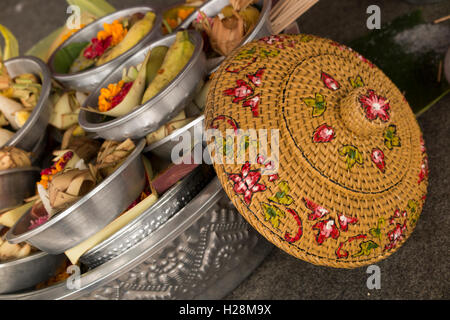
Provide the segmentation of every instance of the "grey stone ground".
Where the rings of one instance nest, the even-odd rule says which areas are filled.
[[[314,266],[296,259],[275,248],[261,265],[237,288],[228,295],[226,299],[450,299],[449,257],[450,229],[450,94],[419,119],[428,150],[430,167],[429,192],[422,216],[414,233],[398,252],[377,264],[381,269],[382,281],[380,290],[367,290],[366,285],[367,276],[365,268],[350,270],[338,270],[330,268]],[[366,8],[371,4],[380,5],[383,22],[387,22],[398,16],[420,7],[398,0],[320,0],[320,2],[303,16],[299,22],[302,32],[323,36],[345,43],[367,32],[366,25]],[[23,53],[37,41],[62,24],[68,16],[65,14],[66,2],[62,0],[1,0],[0,22],[12,30],[19,40]],[[430,22],[437,18],[450,14],[450,1],[443,2],[422,7],[425,19]],[[173,3],[173,0],[158,1],[144,0],[109,0],[117,9],[140,4],[150,4]]]

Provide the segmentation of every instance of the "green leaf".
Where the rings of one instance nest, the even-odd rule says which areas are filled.
[[[79,56],[81,52],[90,42],[78,42],[70,44],[63,48],[57,51],[54,58],[53,65],[54,70],[58,73],[65,73],[69,72],[71,66],[75,59]]]
[[[29,55],[37,57],[45,61],[50,47],[62,31],[64,29],[61,27],[54,31],[50,34],[44,38],[42,39],[26,52],[25,55]]]
[[[68,5],[74,5],[80,7],[81,10],[90,13],[98,18],[99,18],[112,13],[116,11],[116,9],[106,1],[104,0],[67,0]]]

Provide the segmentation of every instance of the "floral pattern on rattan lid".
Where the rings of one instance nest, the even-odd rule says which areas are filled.
[[[223,156],[224,161],[216,160],[213,164],[223,187],[238,210],[252,226],[270,241],[293,256],[315,264],[343,268],[351,268],[371,264],[390,255],[400,247],[413,231],[423,207],[427,188],[428,172],[427,158],[420,128],[410,107],[402,94],[386,75],[368,60],[350,48],[329,40],[309,35],[279,35],[262,38],[235,50],[214,74],[206,102],[205,121],[206,129],[216,129],[209,146],[211,157]],[[249,129],[257,129],[258,136],[243,133]],[[266,147],[261,149],[262,141],[267,141]]]

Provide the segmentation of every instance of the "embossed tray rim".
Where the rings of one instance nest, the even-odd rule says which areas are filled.
[[[123,240],[131,237],[138,232],[143,230],[145,226],[144,222],[150,219],[155,215],[159,213],[159,210],[169,202],[174,201],[174,199],[180,192],[187,191],[192,192],[192,190],[184,190],[189,183],[191,179],[197,175],[201,174],[201,170],[205,170],[200,166],[196,168],[184,178],[169,189],[154,204],[149,207],[140,215],[108,238],[103,241],[92,248],[80,257],[80,260],[89,256],[89,259],[96,259],[96,256],[107,250],[113,250],[113,246],[116,247],[123,245]],[[150,233],[147,237],[150,237],[153,232],[164,226],[164,223],[168,221],[176,212],[171,214],[165,222]],[[134,245],[122,252],[118,253],[118,256],[123,254],[134,246]],[[194,190],[194,187],[190,188]]]
[[[210,183],[182,209],[174,215],[165,223],[148,237],[133,247],[123,254],[106,262],[100,266],[81,275],[80,282],[80,288],[71,290],[67,288],[66,282],[62,282],[53,286],[44,289],[15,294],[0,295],[0,300],[23,299],[74,299],[85,295],[119,277],[157,253],[192,225],[204,214],[214,206],[217,201],[225,195],[221,185],[217,177],[214,177]]]

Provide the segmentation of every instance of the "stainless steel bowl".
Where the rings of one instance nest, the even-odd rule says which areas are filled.
[[[10,76],[15,77],[21,74],[27,73],[31,73],[39,77],[42,85],[40,96],[36,105],[27,121],[13,136],[5,145],[20,148],[27,151],[32,151],[35,146],[39,141],[45,131],[50,117],[51,107],[51,103],[49,97],[51,89],[51,76],[47,66],[40,60],[34,57],[19,57],[8,60],[4,62]]]
[[[29,230],[31,209],[21,217],[17,223],[10,229],[6,235],[7,240],[12,243],[17,243],[26,241],[42,251],[52,254],[59,254],[73,247],[102,229],[119,215],[139,196],[145,185],[144,166],[140,155],[146,142],[142,139],[134,150],[122,164],[114,172],[87,194],[68,208],[58,214],[47,222],[34,229]]]
[[[81,275],[79,289],[68,289],[65,281],[45,289],[30,291],[19,294],[0,295],[0,299],[106,299],[110,300],[127,299],[221,299],[243,281],[263,260],[274,246],[266,240],[246,222],[233,206],[226,196],[218,179],[214,178],[189,204],[173,216],[168,221],[142,241],[123,254]]]
[[[183,179],[163,194],[160,199],[137,218],[110,237],[90,250],[80,257],[80,262],[91,268],[94,268],[124,253],[138,243],[142,241],[166,222],[174,214],[180,210],[198,194],[209,182],[214,176],[213,169],[209,166],[199,166]]]
[[[25,289],[28,289],[46,280],[55,275],[57,270],[67,258],[63,255],[52,255],[42,252],[37,252],[27,257],[0,263],[0,294],[15,292]]]
[[[190,60],[181,72],[175,77],[171,83],[155,96],[129,113],[121,117],[108,121],[103,121],[103,116],[99,114],[87,111],[82,109],[79,114],[79,124],[86,132],[94,132],[104,139],[117,140],[122,140],[126,138],[138,139],[157,129],[162,125],[178,114],[192,98],[198,83],[203,80],[206,74],[205,63],[205,57],[202,50],[203,46],[203,41],[201,35],[194,31],[189,31],[190,40],[195,44],[195,50]],[[122,69],[137,65],[143,61],[148,51],[157,46],[170,46],[175,40],[176,35],[172,34],[162,38],[154,42],[137,52],[125,62],[116,68],[116,70],[106,77],[94,91],[89,96],[86,100],[83,106],[97,107],[97,103],[101,88],[107,87],[111,83],[115,83],[122,79]]]
[[[260,16],[258,22],[253,29],[241,42],[241,46],[253,40],[259,39],[263,37],[271,35],[273,33],[270,21],[271,0],[259,0],[255,3],[260,12]],[[177,27],[175,31],[183,29],[188,29],[192,22],[196,19],[198,12],[203,11],[208,17],[214,17],[226,6],[230,4],[230,0],[210,0],[196,10]],[[214,71],[226,57],[220,57],[218,58],[212,58],[207,60],[207,67],[208,71]]]
[[[154,143],[149,145],[144,149],[144,153],[149,152],[169,161],[172,161],[172,151],[176,145],[180,143],[180,138],[185,136],[191,138],[191,145],[192,147],[198,143],[201,143],[203,140],[204,116],[205,115],[201,115],[189,123],[185,126],[175,131],[169,135],[158,141]],[[197,132],[201,133],[202,136],[196,137],[195,133]],[[183,157],[183,155],[175,155],[177,156]],[[201,139],[201,141],[197,140]]]
[[[24,199],[35,195],[36,187],[36,182],[39,181],[41,168],[36,167],[27,167],[23,168],[17,168],[5,170],[0,170],[0,210],[12,209],[22,204]]]
[[[54,78],[63,84],[67,88],[73,89],[84,92],[92,92],[102,80],[111,72],[115,70],[125,60],[148,44],[150,40],[160,37],[160,26],[162,22],[162,16],[153,8],[149,6],[143,6],[141,7],[134,7],[117,11],[109,15],[103,17],[91,23],[75,33],[58,47],[49,59],[48,64],[52,73]],[[76,73],[66,74],[56,73],[53,67],[53,62],[57,51],[72,43],[89,41],[97,35],[97,32],[103,30],[103,23],[112,23],[114,20],[140,12],[144,13],[149,11],[155,12],[156,16],[152,30],[133,47],[126,52],[112,60],[100,66]]]
[[[43,157],[45,149],[47,144],[47,140],[48,136],[46,131],[44,131],[41,135],[41,136],[31,151],[31,161],[33,165],[38,165],[38,164]]]

